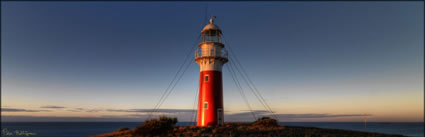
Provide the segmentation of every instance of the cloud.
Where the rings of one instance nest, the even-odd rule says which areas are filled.
[[[149,114],[130,114],[126,116],[132,117],[141,118],[147,118]]]
[[[77,112],[97,112],[101,111],[114,112],[125,112],[134,113],[132,112],[139,113],[152,113],[150,112],[159,113],[167,113],[171,114],[176,113],[191,113],[195,111],[196,113],[196,110],[190,109],[157,109],[156,111],[153,109],[105,109],[107,110],[101,109],[95,109],[79,108],[75,108],[73,109],[69,109],[66,111]]]
[[[62,109],[67,107],[59,106],[55,106],[49,105],[47,106],[41,106],[40,108],[54,109]]]
[[[191,109],[157,109],[155,112],[154,109],[108,109],[105,111],[114,112],[144,112],[151,113],[149,112],[164,113],[183,113],[192,112],[195,110]]]
[[[10,108],[1,108],[1,111],[4,112],[51,112],[51,110],[32,110],[24,109]]]
[[[98,112],[103,110],[100,109],[89,109],[85,110],[85,112]]]
[[[66,111],[77,112],[81,112],[85,109],[81,108],[77,108],[68,110]]]
[[[346,117],[356,117],[365,116],[364,114],[276,114],[274,115],[278,117],[279,118],[286,118],[284,119],[293,118],[329,118]],[[372,116],[371,114],[366,114],[366,116]]]
[[[148,113],[152,112],[157,113],[190,113],[194,112],[194,110],[192,109],[157,109],[156,111],[153,109],[105,109],[107,110],[100,109],[96,109],[78,108],[73,108],[75,109],[70,109],[66,111],[77,112],[97,112],[101,111],[114,112],[129,112],[144,113]],[[196,109],[195,111],[196,112]]]
[[[292,120],[296,119],[299,120],[303,120],[317,118],[332,118],[351,117],[360,117],[365,116],[365,114],[335,114],[319,113],[315,113],[295,114],[276,114],[276,113],[272,115],[271,113],[265,110],[254,110],[254,111],[241,112],[237,113],[225,114],[225,118],[227,119],[231,119],[235,121],[249,121],[254,119],[252,115],[252,112],[256,115],[257,118],[266,116],[269,117],[276,117],[280,120]],[[373,116],[370,114],[366,114],[367,117],[368,116]]]
[[[68,110],[66,111],[77,112],[95,112],[104,111],[101,109],[92,109],[80,108],[76,108],[74,109]]]
[[[65,117],[45,116],[18,116],[4,115],[0,118],[2,122],[141,122],[145,120],[146,119],[140,118],[135,118],[123,116],[109,116],[89,117]]]
[[[245,110],[241,110],[245,112],[234,113],[228,114],[225,115],[232,116],[252,116],[252,112],[253,113],[256,115],[260,115],[269,114],[269,112],[265,110],[255,110],[251,111]]]

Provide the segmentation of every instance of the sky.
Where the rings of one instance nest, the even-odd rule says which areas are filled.
[[[79,2],[2,2],[1,13],[1,83],[1,105],[3,121],[143,121],[154,107],[184,61],[186,56],[190,55],[187,69],[179,82],[155,115],[165,115],[178,117],[180,121],[191,121],[194,103],[199,82],[199,67],[193,60],[191,49],[199,43],[199,35],[209,16],[216,16],[215,22],[222,30],[226,47],[232,50],[231,56],[236,57],[280,121],[284,122],[363,121],[364,117],[371,122],[424,122],[424,2],[418,2],[83,2]],[[250,121],[254,120],[236,87],[228,69],[223,67],[223,78],[225,121]],[[270,116],[248,87],[240,80],[253,111],[259,116]]]

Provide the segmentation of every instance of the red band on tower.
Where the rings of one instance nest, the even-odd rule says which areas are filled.
[[[222,82],[222,73],[219,71],[201,71],[200,76],[200,83],[199,96],[198,111],[197,126],[211,126],[222,125],[223,123],[223,96],[222,91],[223,93]]]

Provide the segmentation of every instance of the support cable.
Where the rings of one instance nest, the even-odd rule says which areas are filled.
[[[277,118],[273,113],[273,112],[270,107],[266,104],[265,100],[262,100],[261,98],[261,94],[254,89],[252,84],[249,83],[246,77],[239,69],[237,65],[234,64],[236,63],[231,63],[231,65],[233,65],[235,69],[239,74],[251,90],[251,91],[256,97],[266,110],[270,112],[273,117],[277,119]],[[233,59],[234,59],[234,57],[230,56],[229,57]]]
[[[197,112],[196,109],[196,103],[198,99],[199,85],[196,91],[195,96],[195,97],[193,105],[193,110],[190,121],[193,122],[194,125],[196,122],[196,117],[197,119],[195,111],[196,112]],[[199,104],[198,105],[199,107]]]
[[[250,88],[252,93],[254,94],[258,101],[262,104],[265,109],[267,109],[267,111],[271,111],[269,110],[268,110],[263,101],[261,101],[258,95],[256,94],[258,93],[255,93],[251,86],[248,84],[245,78],[240,72],[239,70],[234,63],[231,63],[228,65],[233,66],[234,66],[235,70],[239,73],[234,72],[236,76],[237,74],[241,75],[242,79],[246,82],[249,88]]]
[[[233,67],[230,64],[230,68],[229,65],[226,65],[227,70],[228,69],[235,84],[244,101],[252,115],[255,121],[257,118],[249,103],[249,102],[245,95],[242,87],[238,79],[237,80],[237,76],[235,72],[234,71]],[[229,60],[229,64],[231,63]]]
[[[180,76],[169,91],[165,97],[159,105],[157,110],[159,110],[160,107],[165,101],[171,93],[175,87],[182,77],[186,71],[189,67],[191,63],[189,63],[181,74]]]
[[[176,82],[176,79],[181,71],[183,67],[186,63],[192,52],[195,48],[197,44],[196,44],[201,37],[202,34],[199,34],[197,39],[193,45],[194,45],[187,54],[185,60],[184,58],[183,64],[181,64],[178,70],[172,80],[169,84],[166,89],[163,93],[158,102],[155,106],[150,112],[147,119],[151,119],[149,118],[153,115],[152,114],[158,111],[160,107],[163,103],[179,81],[181,77],[190,65],[190,62],[189,64],[185,69],[177,80]],[[205,9],[204,20],[202,24],[202,27],[206,25],[208,9],[208,2]]]
[[[162,104],[161,102],[163,102],[169,94],[168,92],[171,92],[173,85],[177,84],[178,80],[177,82],[176,80],[177,78],[180,74],[184,66],[188,60],[193,51],[196,47],[196,44],[199,39],[200,39],[201,35],[202,34],[199,34],[195,44],[194,45],[187,54],[183,62],[180,66],[178,70],[172,80],[169,84],[166,89],[163,93],[158,102],[155,106],[154,108],[149,114],[147,120],[148,118],[149,120],[153,113],[157,112],[159,108]],[[189,64],[190,66],[190,61]],[[184,71],[186,71],[185,69]],[[178,81],[179,79],[180,79],[179,77]],[[187,70],[187,67],[186,68]],[[184,75],[184,72],[183,73]]]
[[[230,46],[230,45],[223,36],[223,40],[224,40],[228,48],[231,53],[229,57],[234,59],[230,59],[232,60],[236,60],[234,61],[238,64],[236,66],[234,62],[233,65],[234,65],[236,69],[240,74],[251,90],[263,106],[264,107],[269,111],[274,118],[278,119],[274,114],[274,113],[269,105],[268,105],[266,101],[261,94],[258,89],[257,89],[252,81],[239,61],[235,55],[233,51]],[[240,67],[242,71],[239,70]]]

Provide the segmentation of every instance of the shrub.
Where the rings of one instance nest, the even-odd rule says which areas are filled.
[[[177,122],[177,118],[171,118],[163,116],[162,116],[158,119],[152,119],[147,121],[142,125],[137,127],[135,131],[135,134],[138,135],[158,135],[165,134],[172,130]]]
[[[267,117],[263,117],[259,119],[252,124],[252,126],[268,127],[274,127],[279,126],[277,120]]]

